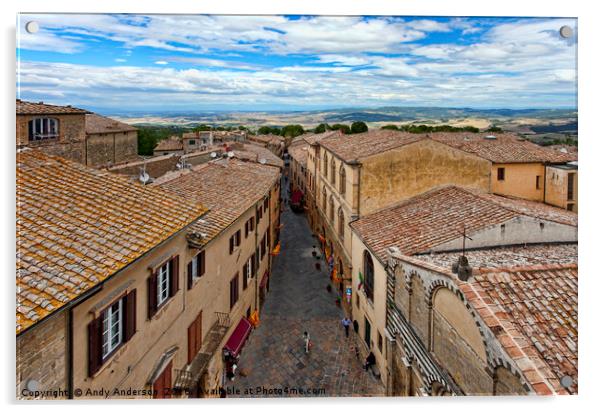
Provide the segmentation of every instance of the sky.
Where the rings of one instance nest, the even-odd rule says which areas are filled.
[[[577,19],[552,18],[497,18],[262,16],[75,14],[20,14],[17,25],[17,98],[78,106],[101,111],[257,111],[302,110],[354,107],[411,106],[494,108],[576,108]],[[567,40],[559,35],[559,28],[566,25],[572,27],[575,35]],[[35,34],[26,33],[25,24],[35,20],[41,29]]]

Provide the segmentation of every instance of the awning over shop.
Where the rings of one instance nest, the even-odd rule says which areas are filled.
[[[225,346],[224,345],[224,349],[228,351],[234,357],[238,356],[246,340],[250,333],[252,326],[248,320],[243,317],[238,324],[232,333]]]
[[[303,197],[303,192],[299,190],[295,190],[292,194],[290,202],[293,204],[299,203]]]
[[[264,288],[266,286],[268,279],[268,271],[265,271],[264,275],[263,276],[259,285],[260,288]]]

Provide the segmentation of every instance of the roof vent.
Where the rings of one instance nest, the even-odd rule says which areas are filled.
[[[486,135],[484,138],[488,140],[495,140],[497,139],[495,135]]]
[[[266,163],[266,159],[264,158],[262,158],[259,160],[260,164],[265,165]]]
[[[568,150],[566,148],[562,147],[558,149],[560,150],[559,151],[562,153],[566,153],[564,154],[568,153]]]

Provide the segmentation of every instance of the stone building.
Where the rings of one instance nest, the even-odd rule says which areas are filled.
[[[50,105],[43,102],[29,102],[16,99],[16,145],[17,149],[28,147],[36,148],[48,154],[60,156],[84,164],[86,163],[85,149],[86,133],[86,114],[91,114],[88,111],[70,106],[64,106]]]
[[[281,136],[277,135],[270,134],[268,135],[248,135],[247,140],[255,143],[265,147],[273,152],[276,156],[281,157],[283,156],[285,145],[285,138]]]
[[[182,138],[177,136],[172,136],[168,138],[161,140],[153,150],[153,156],[172,155],[184,155],[184,144]]]
[[[130,125],[102,116],[95,114],[87,114],[85,119],[86,135],[86,144],[85,148],[86,164],[93,167],[108,166],[139,159],[138,150],[137,129]]]
[[[546,166],[545,175],[545,195],[544,202],[571,211],[578,212],[578,166],[576,161],[564,164],[550,165]]]
[[[525,271],[539,271],[538,265],[570,265],[575,277],[563,292],[576,297],[576,271],[577,215],[571,212],[532,201],[518,200],[452,186],[442,186],[391,206],[366,215],[351,223],[353,268],[353,311],[365,352],[372,351],[376,358],[378,370],[391,395],[430,394],[476,394],[521,393],[535,389],[510,379],[517,371],[513,358],[516,352],[505,353],[499,349],[506,341],[497,334],[486,336],[491,342],[484,349],[478,328],[484,322],[471,318],[471,312],[466,310],[466,301],[474,297],[468,293],[464,302],[455,300],[460,287],[434,295],[434,290],[440,286],[440,275],[457,280],[450,269],[462,254],[468,258],[468,264],[474,267],[526,267]],[[495,382],[494,370],[504,364],[503,374],[509,381]],[[396,272],[389,259],[392,250],[405,272]],[[576,318],[567,321],[574,334],[570,340],[576,340]],[[490,288],[490,294],[505,294],[494,287]],[[547,346],[549,341],[544,334],[540,338]],[[530,288],[521,285],[518,277],[516,288]],[[572,364],[576,359],[576,353],[569,356]],[[576,308],[567,307],[576,314]],[[419,270],[416,263],[423,263]],[[415,272],[421,276],[411,277]]]
[[[110,398],[193,397],[217,396],[217,386],[224,384],[224,352],[238,354],[251,330],[248,319],[260,306],[269,286],[270,254],[279,224],[279,169],[257,163],[223,159],[174,173],[155,185],[144,186],[112,173],[90,169],[78,164],[26,148],[17,154],[17,375],[17,398],[71,397],[75,388],[83,389],[82,397],[105,397],[99,390],[108,388]],[[52,212],[47,209],[48,205],[60,206]],[[32,394],[32,389],[50,393]]]
[[[307,160],[309,145],[307,144],[299,144],[295,145],[291,145],[288,149],[288,153],[290,157],[289,172],[289,177],[292,190],[300,190],[305,194],[307,191]]]
[[[282,170],[284,167],[284,161],[268,149],[260,145],[253,143],[230,142],[225,145],[232,153],[235,158],[257,162],[277,167]]]
[[[36,103],[16,100],[16,115],[17,149],[29,147],[38,149],[48,154],[60,156],[93,167],[101,167],[138,159],[137,129],[127,124],[74,107],[51,105],[40,102]]]

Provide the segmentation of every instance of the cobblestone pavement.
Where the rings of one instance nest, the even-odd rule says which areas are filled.
[[[376,396],[384,396],[384,388],[380,381],[362,369],[362,362],[355,354],[355,342],[352,328],[350,338],[346,338],[340,322],[344,315],[342,309],[335,304],[336,293],[326,291],[329,280],[322,261],[322,271],[315,269],[316,260],[312,255],[313,245],[319,253],[317,241],[312,235],[304,215],[292,213],[288,207],[282,216],[283,228],[281,234],[282,252],[274,261],[270,289],[260,316],[261,324],[251,334],[240,356],[239,368],[247,377],[238,376],[227,384],[228,388],[237,390],[239,397]],[[303,331],[309,331],[313,346],[309,354],[304,353]],[[286,387],[305,390],[322,389],[320,393],[301,394],[293,392],[285,393]],[[247,393],[250,388],[255,394],[258,387],[265,389],[260,395]]]

